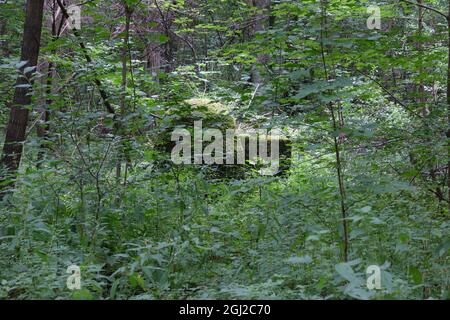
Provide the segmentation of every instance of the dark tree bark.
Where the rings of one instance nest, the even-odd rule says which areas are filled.
[[[5,191],[9,190],[14,186],[14,182],[21,160],[23,149],[23,142],[25,141],[29,110],[26,107],[31,104],[31,94],[32,77],[36,68],[32,69],[30,67],[37,67],[43,18],[44,0],[28,0],[26,7],[26,15],[24,27],[21,56],[21,61],[28,61],[25,65],[20,68],[24,76],[19,77],[16,83],[15,93],[6,130],[6,134],[1,161],[1,166],[7,171],[0,178],[1,190],[0,199],[4,197]]]

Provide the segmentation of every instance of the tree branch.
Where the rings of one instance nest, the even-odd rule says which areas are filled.
[[[356,71],[376,84],[380,87],[380,89],[390,96],[394,101],[396,103],[419,118],[422,118],[422,116],[413,110],[408,106],[397,98],[394,94],[384,87],[379,81],[365,73],[353,66],[354,70]]]
[[[100,79],[95,76],[94,81],[99,91],[105,106],[108,112],[115,115],[115,111],[108,99],[108,97],[105,90],[104,90],[101,82]],[[82,42],[81,37],[79,31],[75,28],[74,27],[73,32],[74,34],[79,41],[79,45],[85,57],[86,61],[90,64],[92,63],[92,60],[88,53],[88,51],[84,43]],[[62,12],[63,16],[66,20],[70,20],[70,16],[61,0],[56,0],[58,5]]]
[[[421,4],[414,2],[406,0],[401,0],[399,1],[404,2],[408,4],[418,6],[425,9],[432,11],[444,17],[447,21],[449,20],[449,16],[448,16],[444,13],[434,8],[430,7],[426,5]]]

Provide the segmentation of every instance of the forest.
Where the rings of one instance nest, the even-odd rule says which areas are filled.
[[[0,0],[0,300],[450,300],[450,1],[431,0]]]

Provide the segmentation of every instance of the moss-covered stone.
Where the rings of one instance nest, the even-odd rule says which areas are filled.
[[[250,173],[268,166],[257,162],[253,164],[249,162],[249,139],[245,139],[245,164],[227,164],[225,159],[226,155],[226,129],[236,130],[236,124],[235,120],[228,112],[230,111],[223,104],[207,99],[196,98],[187,100],[181,105],[169,109],[165,118],[160,122],[160,130],[154,142],[155,148],[164,154],[167,159],[169,158],[176,142],[171,141],[172,132],[176,129],[182,128],[188,130],[191,134],[191,153],[193,156],[194,136],[194,121],[202,121],[202,129],[217,129],[221,131],[224,139],[224,146],[223,153],[224,159],[223,164],[204,164],[197,166],[208,178],[217,179],[244,179],[252,174]],[[287,138],[283,137],[279,137],[279,168],[276,175],[284,175],[290,167],[292,152],[291,141]],[[235,152],[234,159],[237,160],[237,140],[245,135],[239,135],[235,137]],[[267,140],[269,155],[271,151],[271,141],[269,136]],[[203,148],[210,143],[204,142]]]
[[[182,128],[187,130],[190,132],[193,140],[194,134],[193,129],[195,121],[202,121],[203,128],[219,129],[225,135],[226,129],[234,129],[236,125],[235,119],[229,114],[227,109],[223,104],[207,99],[190,99],[185,101],[182,105],[175,107],[169,109],[166,117],[162,120],[160,133],[157,136],[154,144],[156,149],[170,154],[171,151],[175,145],[175,142],[171,141],[171,135],[174,130],[178,128]]]
[[[279,145],[279,157],[278,172],[275,173],[275,176],[279,176],[283,175],[290,169],[292,156],[292,141],[288,138],[281,136],[277,137]],[[246,162],[245,167],[247,172],[255,170],[259,170],[269,166],[266,164],[262,164],[261,162],[253,163],[250,158],[250,139],[246,138],[245,141],[245,158]],[[272,151],[271,148],[272,143],[272,139],[269,135],[267,138],[266,136],[267,146],[267,156],[270,156]],[[259,144],[258,142],[257,147],[257,154],[260,155]],[[248,137],[248,135],[240,135],[240,137]]]

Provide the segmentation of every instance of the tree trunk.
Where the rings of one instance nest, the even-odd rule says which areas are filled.
[[[447,166],[448,166],[447,170],[447,174],[448,202],[448,214],[450,214],[450,0],[449,1],[449,9],[447,18],[448,34],[448,44],[447,42],[448,50],[448,55],[447,78],[447,115],[447,130],[446,134],[447,138],[447,162],[448,160]]]
[[[21,72],[25,75],[17,79],[14,97],[6,130],[6,134],[1,161],[1,165],[7,172],[0,177],[1,188],[0,199],[4,197],[4,191],[10,190],[14,185],[14,181],[19,167],[23,149],[23,143],[26,137],[26,131],[29,111],[27,107],[31,102],[31,91],[32,77],[35,71],[27,67],[36,67],[39,54],[43,17],[44,0],[27,0],[26,13],[22,45],[21,61],[28,61],[25,65],[21,67]]]
[[[259,32],[265,30],[266,26],[267,19],[265,19],[265,16],[269,10],[270,4],[270,0],[253,0],[253,5],[259,10],[268,11],[261,14],[259,14],[255,17],[255,21],[253,25],[253,32]],[[257,64],[252,67],[251,75],[251,79],[252,83],[257,84],[261,84],[263,80],[262,78]],[[263,63],[270,58],[265,54],[258,54],[257,59],[258,63]]]
[[[122,90],[120,99],[121,101],[121,116],[125,117],[127,113],[127,106],[126,95],[128,83],[127,79],[128,75],[128,65],[127,61],[130,57],[130,67],[131,69],[131,58],[129,55],[130,28],[132,10],[125,1],[123,3],[125,15],[126,22],[125,23],[125,27],[124,42],[122,50],[122,79],[121,88]],[[127,161],[126,168],[128,167],[129,159],[126,152],[127,147],[123,136],[123,132],[118,132],[121,137],[123,150],[119,150],[118,159],[116,165],[116,179],[118,183],[120,183],[122,163],[122,158],[125,157]],[[125,177],[126,180],[126,174]]]
[[[37,135],[41,140],[41,145],[40,149],[38,153],[37,162],[37,168],[39,168],[41,164],[45,151],[46,145],[45,141],[49,139],[48,138],[50,128],[49,124],[50,118],[50,113],[49,109],[53,102],[52,97],[51,99],[53,84],[53,79],[55,75],[55,66],[53,61],[48,61],[47,73],[46,86],[46,94],[45,107],[39,109],[41,116],[40,123],[37,124],[36,129]],[[62,18],[60,27],[58,32],[57,27],[57,21],[56,10],[57,6],[55,0],[53,0],[51,7],[51,11],[52,15],[51,20],[51,28],[52,42],[56,41],[59,37],[59,33],[61,29],[64,22],[64,18]],[[56,50],[54,49],[51,51],[52,55],[56,54]]]
[[[340,146],[340,139],[334,135],[333,139],[336,163],[336,167],[339,191],[342,222],[342,254],[344,262],[348,262],[349,254],[349,228],[347,218],[346,193],[341,149]],[[328,4],[327,0],[321,0],[320,4],[321,10],[321,19],[320,40],[322,61],[326,80],[328,81],[332,79],[328,71],[325,55],[325,47],[323,39],[328,37],[327,18],[327,14]],[[333,102],[329,102],[328,107],[331,116],[333,132],[337,132],[344,125],[343,114],[339,115],[339,119],[336,118]]]

